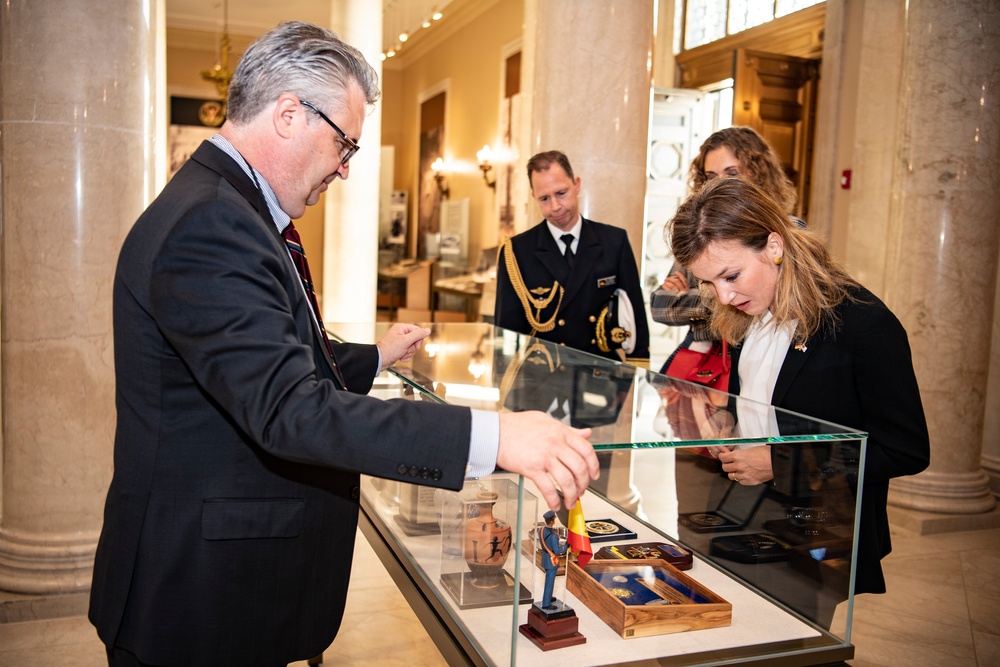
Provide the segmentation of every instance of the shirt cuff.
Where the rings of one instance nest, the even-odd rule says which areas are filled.
[[[493,473],[496,468],[496,464],[499,444],[499,413],[495,412],[471,409],[472,416],[469,454],[465,478],[477,478],[486,476]]]

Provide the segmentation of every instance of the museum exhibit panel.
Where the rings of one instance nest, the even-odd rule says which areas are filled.
[[[379,376],[372,394],[380,398],[440,402],[505,411],[541,410],[575,427],[590,427],[602,466],[601,477],[581,499],[582,518],[560,509],[554,527],[562,539],[583,531],[590,546],[561,559],[543,546],[545,504],[531,481],[505,471],[467,482],[458,492],[363,477],[360,524],[362,531],[449,664],[500,665],[656,665],[760,664],[819,665],[849,659],[855,655],[850,636],[859,510],[858,487],[863,470],[867,434],[688,383],[488,325],[432,324],[432,332],[414,359]],[[770,446],[775,479],[766,485],[744,486],[730,480],[706,450],[709,445],[737,447]],[[558,558],[552,607],[572,609],[576,643],[542,646],[528,635],[546,612],[538,608],[545,580],[544,558]],[[331,335],[357,341],[376,341],[390,324],[330,324]],[[835,612],[848,620],[840,633],[828,630]],[[551,623],[569,623],[550,610]]]

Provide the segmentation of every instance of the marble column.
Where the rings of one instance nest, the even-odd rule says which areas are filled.
[[[0,235],[2,302],[2,408],[3,420],[2,521],[0,525],[0,589],[33,594],[81,592],[89,589],[94,550],[102,522],[103,502],[113,469],[114,395],[111,304],[114,268],[123,237],[150,197],[155,176],[152,162],[156,117],[151,101],[155,86],[156,22],[161,14],[155,0],[52,0],[7,2],[0,9],[1,79],[0,154],[2,173],[2,231]]]
[[[893,481],[889,498],[892,505],[936,513],[969,514],[988,512],[996,505],[980,463],[994,301],[1000,244],[1000,122],[996,92],[1000,87],[1000,5],[974,0],[910,0],[904,15],[905,39],[887,245],[886,300],[908,330],[931,438],[931,464],[926,473]]]
[[[527,119],[519,143],[524,154],[519,157],[520,172],[530,155],[552,149],[564,151],[581,183],[580,210],[584,217],[626,229],[637,263],[641,267],[646,181],[646,161],[653,58],[654,8],[653,0],[577,0],[568,3],[555,0],[526,0],[524,40],[522,55],[522,90],[525,96],[523,117]],[[602,458],[602,485],[610,498],[625,507],[639,510],[641,499],[632,482],[632,452],[617,452]],[[528,227],[542,218],[534,203],[529,204]]]
[[[323,302],[321,309],[326,320],[332,322],[375,322],[377,290],[381,125],[381,102],[365,118],[360,144],[363,148],[351,159],[349,177],[346,182],[336,181],[326,193],[324,248]],[[368,0],[331,0],[331,27],[347,42],[358,48],[381,76],[382,24],[382,4]]]
[[[626,228],[638,265],[642,253],[649,109],[652,80],[654,10],[653,0],[577,0],[568,3],[555,0],[526,0],[522,87],[527,94],[525,111],[527,136],[520,143],[526,154],[519,157],[521,166],[536,152],[555,149],[565,152],[582,184],[580,204],[583,217]],[[528,214],[529,228],[542,218],[533,203]]]

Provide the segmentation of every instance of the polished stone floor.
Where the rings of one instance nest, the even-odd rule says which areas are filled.
[[[889,591],[885,596],[859,596],[854,609],[853,638],[857,657],[849,663],[855,667],[964,667],[1000,665],[1000,529],[921,536],[894,530],[894,551],[884,562]],[[324,665],[434,666],[446,664],[363,537],[359,535],[354,561],[354,573],[344,623],[338,638],[324,654]],[[71,616],[57,619],[0,623],[0,667],[98,667],[106,664],[103,647],[84,616]],[[0,591],[0,609],[11,602]],[[842,613],[834,622],[844,626]]]

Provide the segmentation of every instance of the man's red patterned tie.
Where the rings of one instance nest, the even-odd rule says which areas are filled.
[[[334,369],[341,384],[346,388],[346,384],[338,366],[328,337],[325,328],[316,296],[308,263],[300,237],[293,223],[290,221],[283,233],[285,243],[302,282],[322,334],[323,341],[330,356]]]

